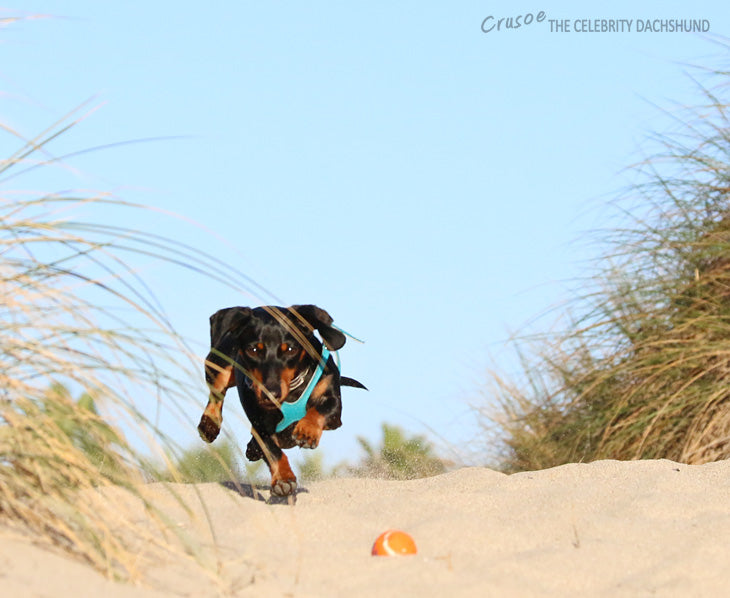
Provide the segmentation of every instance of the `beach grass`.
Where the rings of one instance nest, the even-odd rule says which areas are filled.
[[[31,139],[1,124],[3,134],[15,141],[19,149],[0,162],[0,319],[4,325],[0,339],[0,525],[41,544],[58,547],[115,579],[140,579],[140,542],[144,539],[149,549],[180,552],[210,572],[216,565],[200,561],[195,539],[179,534],[166,515],[142,493],[152,459],[164,460],[170,479],[183,479],[174,458],[182,450],[160,424],[160,418],[184,424],[194,433],[194,420],[206,396],[201,359],[176,330],[139,263],[154,264],[156,268],[183,269],[206,284],[222,284],[244,292],[249,281],[245,275],[198,249],[144,228],[152,209],[125,202],[108,194],[88,192],[41,193],[17,189],[17,180],[33,181],[39,170],[60,163],[47,146],[70,130],[84,118],[74,112]],[[124,488],[142,501],[158,531],[115,516],[115,506],[93,498],[106,487]],[[122,221],[140,222],[140,226],[124,227]]]
[[[610,206],[616,225],[593,234],[606,248],[588,277],[578,282],[576,296],[560,311],[558,331],[517,339],[514,346],[520,366],[517,374],[509,377],[495,370],[490,373],[490,399],[499,406],[487,408],[486,424],[500,446],[502,467],[508,471],[540,469],[565,463],[609,459],[665,458],[688,463],[702,463],[730,457],[730,122],[727,72],[705,73],[699,105],[671,112],[674,125],[669,133],[653,138],[653,155],[630,169],[634,179],[629,190]]]

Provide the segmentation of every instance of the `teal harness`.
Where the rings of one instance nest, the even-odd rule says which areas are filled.
[[[313,390],[320,379],[330,355],[330,351],[323,345],[322,355],[315,371],[307,386],[298,400],[289,403],[285,402],[281,404],[280,409],[284,418],[276,425],[276,433],[280,432],[285,429],[290,425],[302,419],[306,413],[306,406],[309,398]],[[339,362],[337,366],[339,369]]]

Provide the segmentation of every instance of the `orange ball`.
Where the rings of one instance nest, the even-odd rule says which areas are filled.
[[[372,547],[372,555],[377,556],[385,556],[412,555],[417,553],[416,543],[411,536],[403,531],[395,530],[389,530],[379,535]]]

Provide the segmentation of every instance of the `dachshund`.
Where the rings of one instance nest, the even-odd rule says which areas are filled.
[[[290,307],[264,306],[255,308],[235,307],[221,309],[210,317],[211,349],[205,361],[205,379],[210,391],[208,403],[198,426],[199,435],[208,443],[213,442],[220,432],[224,397],[227,389],[236,386],[243,409],[252,427],[252,437],[247,446],[246,457],[251,461],[265,460],[270,470],[272,495],[287,496],[296,493],[297,480],[282,449],[294,447],[317,448],[323,431],[341,427],[341,385],[366,389],[360,382],[340,375],[339,368],[330,352],[339,350],[347,341],[344,333],[332,325],[333,319],[325,310],[314,305],[295,305]],[[316,329],[323,342],[313,334]]]

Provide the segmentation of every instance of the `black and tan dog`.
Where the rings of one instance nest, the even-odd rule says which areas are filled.
[[[339,369],[329,351],[336,351],[345,344],[346,336],[332,325],[333,319],[326,311],[314,305],[296,305],[288,308],[268,306],[254,308],[234,307],[220,310],[210,317],[211,350],[206,359],[205,368],[206,381],[210,389],[209,401],[198,427],[201,437],[207,442],[213,442],[220,432],[224,396],[228,388],[237,387],[242,406],[252,426],[252,437],[247,446],[246,455],[252,462],[264,458],[270,470],[272,494],[283,496],[293,494],[297,486],[296,478],[282,449],[294,447],[317,448],[323,430],[340,428],[342,407],[340,385],[366,388],[355,380],[340,376]],[[305,392],[310,393],[304,412],[304,399],[300,402],[303,416],[289,424],[281,410],[297,402]],[[315,329],[324,341],[324,346],[314,334]]]

